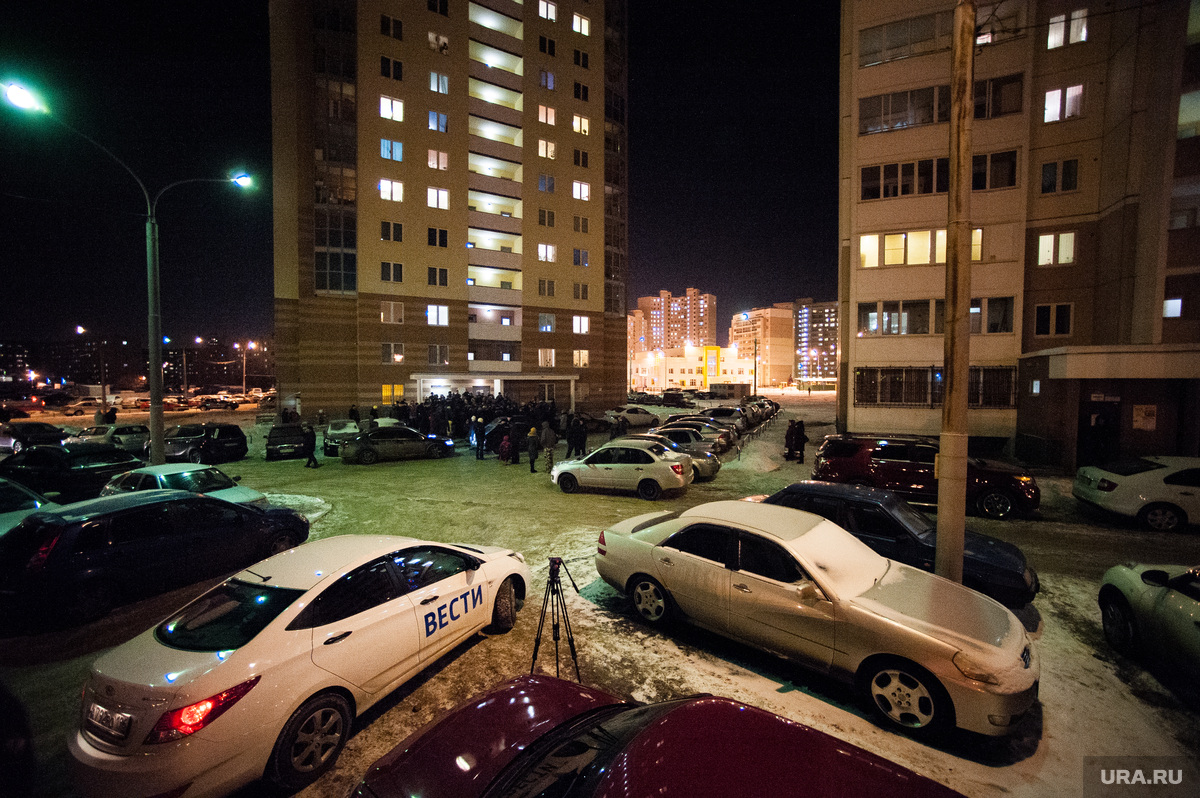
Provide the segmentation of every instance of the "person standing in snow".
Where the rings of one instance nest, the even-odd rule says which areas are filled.
[[[526,437],[526,447],[530,463],[530,469],[531,473],[536,473],[536,461],[540,445],[540,439],[536,427],[531,427]]]
[[[558,441],[557,435],[550,421],[543,421],[539,441],[540,445],[544,452],[544,461],[547,474],[552,469],[554,462],[554,451]]]

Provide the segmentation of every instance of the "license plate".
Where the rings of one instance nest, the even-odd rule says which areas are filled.
[[[123,739],[129,734],[132,718],[130,714],[115,712],[93,702],[88,708],[87,713],[87,719],[90,724],[109,736],[119,739]]]

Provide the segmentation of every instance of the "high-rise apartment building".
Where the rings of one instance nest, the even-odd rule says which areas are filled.
[[[837,370],[838,324],[837,302],[814,302],[811,297],[794,301],[795,335],[795,379],[805,382],[819,382],[832,384],[836,382]]]
[[[769,308],[760,308],[737,314],[732,317],[729,329],[729,346],[737,349],[743,357],[748,357],[757,363],[756,371],[757,377],[756,388],[781,386],[790,382],[795,376],[796,357],[795,352],[795,322],[793,303],[777,303]]]
[[[274,172],[276,359],[281,397],[302,396],[306,410],[424,398],[453,391],[503,393],[520,401],[554,398],[560,406],[619,402],[626,374],[624,337],[626,261],[625,0],[529,0],[274,0],[270,1]]]
[[[1197,137],[1197,31],[1188,31],[1188,3],[1178,0],[1152,4],[1127,0],[1102,4],[1008,0],[977,5],[972,126],[969,435],[1009,446],[1025,459],[1071,466],[1123,454],[1197,454],[1200,440],[1200,288],[1196,264],[1200,141]],[[954,3],[920,0],[900,5],[884,0],[855,0],[842,4],[840,356],[838,423],[843,430],[939,433],[943,393],[943,329],[949,172],[950,50]]]
[[[641,331],[637,340],[630,340],[629,347],[631,351],[643,351],[659,349],[671,349],[686,346],[716,346],[716,297],[710,294],[701,294],[696,288],[686,288],[684,296],[674,296],[668,291],[660,291],[658,297],[640,297],[637,302],[637,309],[641,314],[640,320],[631,323]]]

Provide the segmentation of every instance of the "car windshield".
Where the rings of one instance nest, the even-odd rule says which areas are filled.
[[[204,429],[202,425],[182,425],[169,430],[165,434],[165,438],[176,438],[199,437],[204,435]]]
[[[304,594],[305,590],[255,585],[232,579],[213,588],[156,627],[155,638],[168,647],[188,651],[214,652],[232,650],[242,647],[251,640],[292,603]]]
[[[608,772],[609,766],[641,731],[684,703],[686,699],[642,706],[608,706],[568,721],[537,740],[507,766],[484,794],[484,798],[513,798],[531,796],[555,797],[562,796],[582,797],[592,795]]]
[[[236,487],[236,483],[222,472],[214,468],[196,470],[164,475],[162,480],[164,488],[169,488],[185,490],[192,492],[205,492],[226,489]]]
[[[1102,466],[1101,470],[1116,474],[1122,476],[1130,476],[1166,467],[1162,464],[1141,458],[1132,458],[1130,459],[1117,461]]]
[[[0,513],[39,508],[44,502],[33,494],[18,487],[12,483],[5,481],[0,483]]]
[[[936,534],[936,526],[934,522],[921,512],[906,502],[898,501],[894,508],[894,514],[902,524],[917,532],[920,539],[924,540]]]

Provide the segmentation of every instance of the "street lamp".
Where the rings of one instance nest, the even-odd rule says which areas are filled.
[[[230,178],[192,178],[169,183],[152,197],[143,182],[132,169],[103,145],[50,113],[49,109],[29,90],[17,84],[10,83],[5,86],[5,96],[8,102],[19,109],[44,113],[53,121],[92,144],[124,169],[135,181],[142,192],[146,202],[146,232],[148,311],[148,387],[150,395],[150,464],[159,465],[165,463],[162,370],[162,328],[159,271],[159,235],[156,209],[158,201],[166,191],[178,185],[201,182],[233,183],[243,188],[252,185],[252,177],[243,173]]]
[[[255,341],[250,341],[245,345],[235,342],[233,348],[241,350],[242,358],[242,396],[244,397],[246,393],[246,360],[248,351],[258,348]]]

